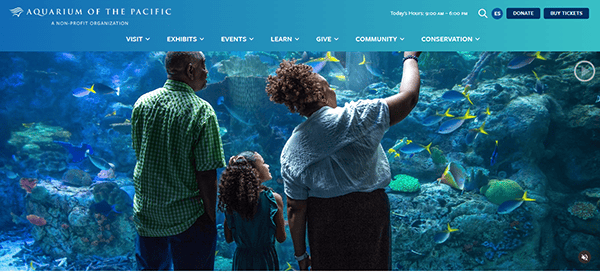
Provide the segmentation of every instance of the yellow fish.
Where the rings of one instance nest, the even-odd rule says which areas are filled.
[[[489,109],[489,106],[487,106],[485,113],[485,114],[490,115],[491,115],[491,113]]]
[[[33,123],[22,123],[23,127],[28,128],[32,127],[35,123],[36,122],[31,122]]]
[[[307,62],[307,63],[314,62],[328,61],[335,62],[341,62],[338,59],[331,55],[331,51],[329,51],[325,54],[327,55],[324,57],[313,59]]]
[[[338,59],[331,55],[331,51],[329,51],[326,53],[326,57],[325,57],[327,61],[336,62],[341,62]]]
[[[542,60],[548,60],[541,55],[541,51],[538,51],[534,54],[535,58]]]
[[[464,91],[462,93],[467,99],[471,104],[472,105],[474,105],[469,96],[470,95],[466,93],[470,90],[470,85],[466,85]]]
[[[474,129],[474,131],[488,135],[488,133],[484,130],[485,122],[483,122],[481,126],[478,128]]]
[[[469,119],[476,118],[476,116],[470,114],[470,108],[468,108],[467,111],[464,116],[454,118],[458,120],[464,119],[463,120]]]
[[[93,93],[97,93],[96,92],[94,89],[94,85],[96,84],[91,84],[93,85],[89,88],[83,87],[84,90],[85,88],[85,90]]]
[[[340,81],[346,81],[346,76],[344,75],[335,75],[334,77]]]

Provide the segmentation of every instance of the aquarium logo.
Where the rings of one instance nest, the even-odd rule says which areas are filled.
[[[24,11],[21,7],[17,7],[13,9],[10,9],[10,11],[13,15],[14,16],[20,17],[21,13]]]

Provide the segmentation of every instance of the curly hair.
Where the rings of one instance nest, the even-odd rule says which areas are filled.
[[[246,151],[230,158],[228,167],[221,174],[219,185],[219,202],[218,206],[219,210],[228,214],[233,214],[234,211],[239,213],[245,219],[252,219],[257,211],[259,195],[260,191],[272,189],[260,184],[259,173],[255,166],[256,160],[255,156],[256,152]]]
[[[311,66],[303,64],[295,64],[296,60],[288,61],[284,60],[280,63],[280,67],[276,71],[276,75],[268,77],[266,91],[272,102],[285,104],[292,113],[298,113],[303,115],[306,108],[311,105],[320,101],[325,101],[325,95],[318,82],[317,74],[312,72],[313,68]]]

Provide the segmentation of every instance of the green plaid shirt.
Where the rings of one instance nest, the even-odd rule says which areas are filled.
[[[163,87],[142,95],[135,103],[131,119],[132,125],[132,139],[137,161],[133,177],[135,185],[134,210],[134,221],[140,237],[164,237],[178,234],[188,229],[204,212],[203,202],[200,197],[191,160],[195,158],[197,171],[203,171],[226,167],[216,114],[210,104],[196,95],[190,86],[182,82],[168,79]],[[195,143],[195,148],[192,153],[192,147]]]

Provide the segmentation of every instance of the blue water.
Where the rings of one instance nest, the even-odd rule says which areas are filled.
[[[590,74],[586,69],[573,69],[578,61],[587,61],[600,66],[600,54],[591,52],[541,52],[543,57],[516,69],[507,67],[513,61],[535,53],[430,52],[420,56],[421,88],[419,103],[406,119],[389,129],[381,143],[389,155],[392,177],[402,174],[419,179],[420,190],[412,193],[389,188],[392,237],[392,270],[597,270],[600,266],[600,167],[600,82],[597,76],[584,82]],[[133,245],[135,233],[131,219],[132,174],[136,162],[128,122],[134,102],[143,94],[162,86],[165,80],[164,52],[49,52],[15,53],[2,52],[0,56],[0,185],[0,243],[18,242],[17,247],[0,247],[0,270],[134,270]],[[259,152],[270,166],[273,178],[265,184],[284,196],[279,161],[281,150],[296,125],[305,120],[282,105],[270,103],[264,89],[266,77],[274,73],[280,60],[294,58],[304,63],[325,56],[325,52],[205,52],[209,74],[207,88],[197,94],[211,103],[217,114],[226,158],[248,149]],[[396,52],[331,52],[340,62],[326,62],[319,71],[337,92],[338,107],[357,99],[384,98],[397,93],[402,75],[402,55]],[[443,177],[449,161],[466,169],[465,191],[436,180]],[[235,245],[225,243],[220,225],[215,269],[229,271]],[[425,118],[447,111],[455,117],[474,115],[450,132],[438,132],[440,126],[453,118],[443,116],[432,124],[422,124]],[[498,202],[525,192],[536,201],[528,201],[508,214],[497,214]],[[296,267],[290,234],[287,241],[277,246],[281,269]],[[431,155],[426,149],[410,154],[401,152],[402,139],[425,146],[431,143]],[[456,229],[444,243],[436,244],[433,236],[446,229],[448,223]],[[89,211],[89,205],[106,199],[108,206],[97,214]],[[442,95],[450,89],[465,95],[446,100]],[[582,264],[578,254],[589,251],[591,261]],[[88,144],[95,159],[80,159],[87,149]],[[26,190],[26,183],[34,180],[39,189]],[[80,150],[76,159],[68,152],[74,148]],[[46,223],[41,223],[28,215],[43,218]],[[54,141],[71,143],[71,149]],[[114,171],[106,170],[109,163],[114,165]],[[220,213],[217,223],[221,224],[224,218]],[[364,54],[368,67],[361,63]],[[93,84],[98,93],[90,93]]]

